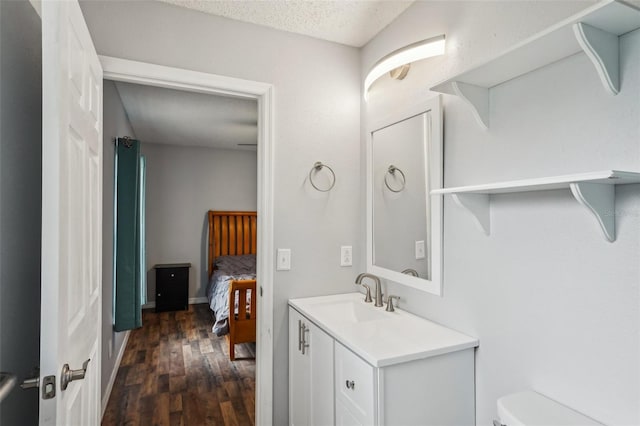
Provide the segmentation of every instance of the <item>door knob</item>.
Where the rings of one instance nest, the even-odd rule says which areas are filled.
[[[68,364],[64,364],[61,375],[61,388],[64,392],[70,382],[84,379],[86,373],[87,367],[91,359],[87,359],[83,364],[82,368],[75,370],[71,370]]]
[[[2,401],[11,391],[15,385],[17,380],[15,375],[8,373],[0,372],[0,401]]]

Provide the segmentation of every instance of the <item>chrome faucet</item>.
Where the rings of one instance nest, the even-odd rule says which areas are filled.
[[[359,285],[367,286],[361,283],[364,278],[369,278],[375,281],[375,301],[374,306],[378,307],[382,307],[383,305],[381,286],[380,279],[376,276],[372,274],[366,273],[362,273],[357,276],[355,283]]]

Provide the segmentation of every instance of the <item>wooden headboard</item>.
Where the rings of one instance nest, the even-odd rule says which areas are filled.
[[[219,256],[231,255],[256,254],[257,226],[257,212],[208,211],[208,274],[209,278],[213,275],[214,259]]]

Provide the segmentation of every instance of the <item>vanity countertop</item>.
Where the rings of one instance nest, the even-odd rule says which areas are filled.
[[[365,303],[363,299],[364,295],[359,293],[350,293],[327,296],[293,299],[289,299],[289,305],[304,315],[335,339],[375,367],[383,367],[479,346],[477,339],[396,308],[395,312],[386,312],[384,307],[374,307],[372,303]]]

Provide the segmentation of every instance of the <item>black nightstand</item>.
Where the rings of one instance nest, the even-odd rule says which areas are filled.
[[[158,312],[178,310],[188,310],[188,304],[189,274],[190,263],[183,263],[179,264],[157,264],[153,267],[156,271],[156,304],[155,311]]]

